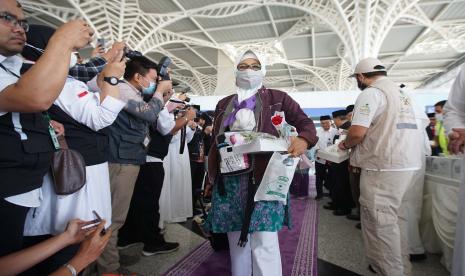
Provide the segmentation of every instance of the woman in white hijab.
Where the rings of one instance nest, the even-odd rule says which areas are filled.
[[[232,276],[267,275],[265,276],[282,275],[280,252],[277,232],[285,225],[290,226],[289,213],[289,206],[277,201],[263,201],[253,202],[254,195],[263,175],[271,154],[250,155],[251,161],[251,169],[226,175],[219,173],[220,155],[218,149],[225,132],[232,131],[252,131],[263,132],[279,136],[271,121],[271,117],[277,111],[284,111],[287,122],[296,127],[298,134],[287,151],[294,156],[298,156],[316,144],[317,140],[315,128],[312,120],[308,118],[297,103],[284,92],[263,87],[262,83],[266,73],[264,60],[256,53],[248,50],[237,59],[235,72],[236,78],[236,93],[221,100],[216,107],[215,113],[213,137],[215,137],[210,150],[208,162],[209,180],[213,184],[212,199],[212,208],[208,218],[208,224],[212,233],[227,233],[229,242],[231,261]]]

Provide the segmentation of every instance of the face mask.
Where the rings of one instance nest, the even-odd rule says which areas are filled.
[[[262,73],[261,71],[245,70],[243,71],[236,71],[236,84],[239,88],[246,89],[250,89],[255,88],[261,84],[263,79]]]
[[[153,95],[155,91],[157,86],[155,82],[150,81],[149,86],[147,87],[143,87],[142,85],[142,91],[141,91],[143,96],[146,96]]]
[[[441,114],[436,114],[435,116],[436,120],[441,121],[443,121],[443,115]]]
[[[145,88],[142,89],[142,94],[145,95],[153,95],[156,89],[157,85],[156,86],[155,82],[150,82],[149,86]]]
[[[368,86],[363,83],[358,79],[357,80],[357,85],[359,89],[363,91],[363,90],[367,88]]]
[[[77,63],[77,59],[78,60],[76,55],[75,53],[71,53],[70,63],[69,68],[70,68],[74,67]]]

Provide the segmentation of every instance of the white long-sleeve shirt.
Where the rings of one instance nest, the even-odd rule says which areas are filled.
[[[125,102],[110,96],[108,96],[100,103],[100,93],[91,93],[85,83],[68,77],[64,87],[58,98],[55,100],[54,104],[61,108],[63,111],[75,120],[87,126],[93,130],[97,131],[110,125],[114,122],[117,117],[119,112],[125,107]]]
[[[446,104],[444,108],[444,126],[447,134],[454,128],[460,128],[465,129],[465,63],[461,69],[458,75],[453,84]]]
[[[334,128],[331,127],[328,131],[326,131],[321,127],[317,129],[317,136],[319,139],[317,143],[316,148],[317,150],[322,149],[324,149],[329,146],[333,144],[334,137],[338,134],[338,130]],[[319,163],[325,164],[326,162],[327,161],[319,158],[316,158],[316,161]]]

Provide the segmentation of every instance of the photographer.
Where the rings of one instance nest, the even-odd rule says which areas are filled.
[[[93,34],[92,29],[82,20],[71,21],[60,27],[52,38],[42,57],[37,62],[36,66],[28,72],[20,76],[20,69],[24,60],[18,55],[23,50],[26,40],[26,33],[29,27],[20,4],[14,0],[0,1],[0,153],[0,177],[2,181],[0,192],[0,216],[2,220],[0,227],[0,257],[21,249],[23,238],[23,230],[26,215],[30,207],[40,206],[40,188],[42,184],[42,178],[50,167],[51,157],[54,150],[51,137],[47,122],[43,118],[41,112],[49,108],[62,90],[69,70],[69,58],[73,49],[87,45]]]
[[[191,175],[192,181],[192,195],[194,212],[195,214],[195,205],[198,199],[202,185],[205,173],[205,165],[204,167],[206,152],[207,152],[206,145],[209,141],[210,137],[209,132],[211,133],[210,129],[212,124],[212,119],[205,113],[201,113],[195,126],[193,130],[195,131],[194,135],[192,139],[188,144],[190,160]]]
[[[156,122],[159,113],[164,107],[163,93],[172,90],[172,83],[169,79],[156,84],[158,77],[156,69],[158,65],[144,57],[132,57],[126,64],[126,69],[124,75],[124,80],[119,82],[120,98],[126,105],[113,124],[109,128],[109,147],[110,151],[109,162],[109,168],[112,203],[112,226],[113,232],[108,245],[98,261],[98,268],[100,273],[116,272],[120,267],[117,245],[118,230],[122,227],[125,221],[137,177],[139,173],[140,165],[144,164],[146,159],[146,152],[144,144],[144,140],[148,132],[148,125]],[[147,103],[143,99],[144,95],[151,97]]]
[[[124,49],[125,45],[124,42],[115,42],[109,50],[97,56],[93,56],[85,63],[79,63],[79,53],[75,53],[78,63],[73,67],[69,69],[69,75],[80,81],[84,82],[88,82],[101,72],[104,68],[108,61],[120,51]]]
[[[190,121],[194,119],[196,114],[193,109],[187,109],[184,114],[175,120],[172,113],[177,106],[170,101],[163,110],[159,114],[157,121],[149,126],[150,141],[148,145],[146,164],[142,165],[136,182],[128,214],[124,226],[119,230],[118,241],[118,248],[126,248],[135,245],[140,242],[144,243],[142,254],[146,256],[171,252],[179,248],[179,244],[165,241],[163,236],[160,232],[159,223],[160,218],[159,207],[159,201],[164,179],[163,159],[167,156],[171,139],[176,132],[185,126]],[[173,91],[164,94],[164,100],[167,101],[171,98]]]
[[[61,93],[47,112],[49,117],[63,124],[66,134],[66,142],[69,148],[78,152],[82,157],[85,164],[85,185],[74,193],[64,196],[57,195],[51,175],[47,174],[43,179],[42,186],[41,205],[29,211],[26,220],[24,229],[25,243],[31,245],[38,243],[49,235],[54,235],[63,231],[66,226],[66,222],[77,217],[91,221],[94,217],[93,210],[101,214],[107,221],[107,228],[111,223],[111,200],[108,167],[108,138],[106,127],[112,124],[126,104],[119,100],[120,95],[119,88],[111,83],[110,79],[117,79],[123,75],[125,68],[125,63],[122,59],[123,52],[119,51],[109,62],[98,78],[100,93],[90,93],[86,84],[71,77],[67,78]],[[34,70],[43,55],[41,49],[45,49],[56,31],[49,26],[32,25],[27,40],[29,46],[22,51],[22,56],[32,62],[38,62],[29,68],[27,72]],[[64,249],[46,261],[32,268],[27,275],[45,275],[67,262],[78,248],[70,246]],[[70,69],[74,66],[73,59],[68,59]]]

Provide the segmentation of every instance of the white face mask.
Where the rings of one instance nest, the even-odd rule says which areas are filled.
[[[435,116],[436,120],[441,121],[443,121],[443,115],[441,114],[436,114]]]
[[[261,84],[263,80],[263,76],[261,71],[256,71],[248,69],[247,70],[241,71],[236,71],[236,86],[242,89],[248,89],[257,88]]]
[[[70,68],[74,67],[77,63],[78,59],[75,53],[73,51],[71,54],[70,60],[70,64],[69,68]]]

